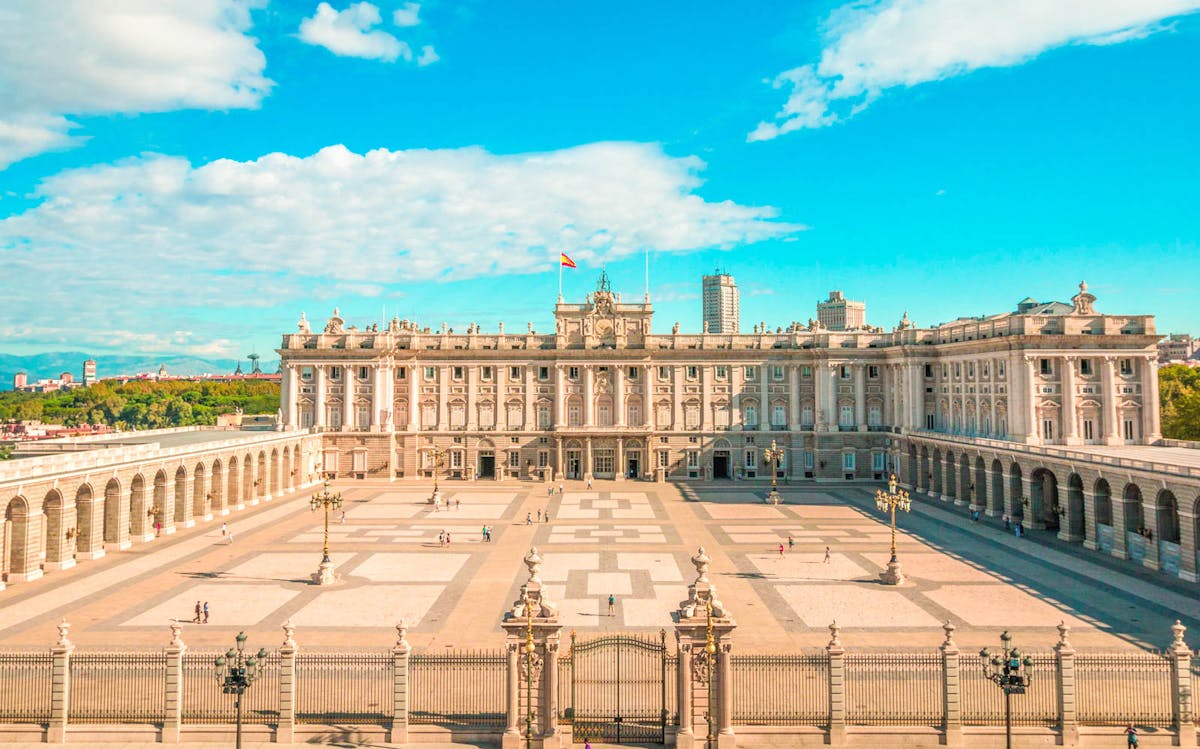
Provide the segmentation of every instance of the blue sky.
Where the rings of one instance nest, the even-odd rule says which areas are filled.
[[[0,323],[0,350],[12,353],[70,349],[234,355],[272,349],[302,311],[322,323],[334,306],[359,326],[396,314],[424,324],[551,329],[559,249],[580,263],[563,277],[567,298],[581,298],[605,266],[619,291],[640,299],[648,250],[657,329],[700,329],[700,276],[719,266],[734,274],[742,289],[742,327],[806,320],[831,288],[868,303],[868,322],[891,328],[905,309],[920,325],[1010,309],[1019,298],[1068,299],[1086,278],[1102,312],[1156,314],[1160,331],[1200,331],[1200,186],[1200,0],[891,0],[863,3],[647,3],[343,2],[208,0],[164,2],[151,15],[138,4],[16,0],[0,10],[0,122],[0,290],[7,299]]]

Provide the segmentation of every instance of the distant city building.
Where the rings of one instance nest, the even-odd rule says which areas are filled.
[[[817,302],[817,320],[821,327],[833,331],[840,331],[859,330],[865,328],[865,302],[846,300],[841,290],[830,291],[828,300]]]
[[[739,291],[732,275],[718,272],[711,275],[702,276],[703,288],[703,320],[709,333],[735,334],[739,332],[740,316],[740,306]]]
[[[52,392],[80,387],[83,385],[73,379],[73,375],[68,372],[62,372],[58,378],[42,379],[29,383],[27,373],[21,372],[14,375],[14,390],[24,392]]]
[[[1200,340],[1188,334],[1171,334],[1158,342],[1158,359],[1161,364],[1172,363],[1183,363],[1195,360],[1200,357]]]
[[[82,383],[84,387],[89,387],[97,382],[97,367],[95,359],[88,359],[83,362]]]

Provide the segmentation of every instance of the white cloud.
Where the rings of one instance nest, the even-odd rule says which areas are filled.
[[[304,158],[275,152],[253,161],[218,160],[196,167],[183,158],[155,155],[62,172],[43,181],[36,190],[40,204],[0,221],[0,257],[4,262],[7,317],[50,328],[72,325],[82,338],[99,330],[128,330],[150,335],[191,327],[178,323],[177,316],[256,306],[244,326],[282,304],[291,308],[336,289],[353,296],[392,294],[391,285],[553,270],[560,249],[584,265],[651,250],[672,252],[731,247],[789,235],[804,227],[778,220],[776,210],[698,196],[704,164],[697,157],[672,158],[654,144],[598,143],[549,152],[497,156],[481,149],[351,152],[339,144]],[[80,309],[83,301],[87,314],[63,316],[61,310]],[[213,336],[233,337],[230,330],[212,327]]]
[[[391,62],[402,56],[405,60],[412,60],[412,52],[409,45],[387,32],[372,28],[382,23],[379,7],[367,2],[359,2],[351,5],[344,11],[336,11],[327,2],[320,2],[313,17],[302,20],[299,29],[299,38],[306,43],[323,47],[337,55]]]
[[[426,45],[422,47],[421,52],[417,60],[417,63],[421,68],[439,61],[440,57],[437,53],[432,45]]]
[[[1200,0],[880,0],[846,5],[833,13],[825,26],[820,61],[783,72],[773,82],[776,88],[791,90],[788,100],[772,121],[761,122],[747,140],[767,140],[798,129],[822,127],[855,115],[888,89],[919,84],[961,75],[981,68],[1019,65],[1050,49],[1070,44],[1107,45],[1142,38],[1163,29],[1162,20],[1200,9]]]
[[[396,26],[401,27],[410,27],[419,25],[421,22],[419,16],[421,5],[415,2],[406,2],[401,8],[393,11],[393,21]]]
[[[246,34],[251,25],[250,11],[260,0],[110,0],[100,3],[89,0],[9,0],[0,10],[0,141],[0,168],[28,156],[77,144],[68,116],[167,111],[185,108],[223,109],[255,107],[273,84],[263,76],[266,60],[254,39]]]

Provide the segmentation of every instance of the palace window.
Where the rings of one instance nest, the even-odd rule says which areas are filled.
[[[370,371],[368,367],[362,366],[358,368],[358,379],[364,381],[368,379],[370,375]]]
[[[744,367],[744,378],[747,380],[752,380],[756,379],[756,367],[750,366]]]
[[[1090,441],[1094,440],[1094,421],[1091,419],[1083,419],[1083,437],[1086,441]]]
[[[455,469],[461,469],[463,466],[463,452],[460,450],[454,450],[450,452],[450,468]]]
[[[968,362],[968,377],[973,379],[975,376],[975,366],[974,362]]]
[[[365,430],[369,428],[370,422],[370,410],[365,407],[358,407],[356,413],[356,421],[358,429]]]
[[[568,378],[572,380],[579,380],[579,367],[575,366],[570,366],[568,369]]]
[[[879,367],[876,365],[869,365],[867,369],[867,375],[869,379],[879,379]]]
[[[935,429],[935,418],[934,414],[927,413],[925,416],[925,428],[931,431]]]
[[[489,381],[493,378],[492,366],[485,366],[481,368],[481,379],[484,381]]]
[[[780,365],[772,365],[771,375],[773,380],[782,380],[784,377],[784,367]]]
[[[1132,359],[1124,358],[1120,359],[1119,370],[1121,375],[1128,376],[1133,374],[1133,364]]]
[[[639,367],[627,367],[627,376],[630,381],[637,381],[639,378]]]
[[[844,365],[840,367],[840,375],[841,379],[850,379],[851,375],[852,369],[849,365]]]
[[[1094,370],[1091,359],[1080,359],[1080,374],[1086,376],[1094,375]]]
[[[549,405],[543,404],[538,406],[537,413],[537,423],[539,429],[547,429],[551,427],[551,411]]]
[[[872,452],[872,470],[876,472],[882,472],[885,467],[885,454],[881,452]]]
[[[757,451],[753,449],[746,449],[744,456],[744,467],[752,470],[757,468]]]
[[[697,450],[686,450],[687,466],[689,468],[698,468],[700,464],[700,452]]]
[[[723,380],[727,379],[728,375],[728,366],[721,365],[716,367],[715,371],[716,373],[716,378],[719,380]]]
[[[842,458],[843,470],[847,472],[852,472],[856,470],[856,453],[851,451],[842,453]]]
[[[495,425],[494,420],[495,409],[492,403],[484,403],[479,405],[478,419],[479,417],[479,427],[482,429],[493,429]]]
[[[407,379],[407,368],[403,367],[398,367],[395,371],[395,379],[403,381]]]
[[[801,409],[801,425],[806,428],[811,428],[814,422],[813,415],[813,406],[805,404]]]
[[[670,368],[666,366],[658,366],[658,380],[668,380],[670,376]]]
[[[573,403],[568,406],[568,426],[582,426],[582,414],[580,406],[578,403]]]
[[[771,419],[771,427],[781,429],[786,427],[786,418],[785,407],[781,404],[776,404],[772,406]]]
[[[460,381],[464,379],[464,368],[461,366],[454,366],[452,369],[452,378],[457,381]]]
[[[868,425],[871,426],[877,427],[882,425],[882,413],[880,405],[872,405],[868,407]]]
[[[855,426],[854,407],[849,405],[844,405],[840,407],[839,422],[839,427],[850,427]]]
[[[549,451],[545,450],[538,450],[538,468],[547,468],[549,465]]]
[[[465,406],[461,403],[452,403],[449,408],[450,424],[450,429],[465,429],[466,421],[465,415],[466,411]]]
[[[1055,432],[1053,419],[1042,419],[1042,425],[1043,439],[1050,441],[1054,439],[1054,434]]]
[[[1040,373],[1045,376],[1053,375],[1053,363],[1051,359],[1047,358],[1040,358]]]
[[[335,381],[341,379],[341,367],[336,366],[332,366],[329,370],[330,379]]]
[[[543,366],[538,368],[538,376],[539,380],[544,381],[549,380],[549,367]]]
[[[301,367],[301,379],[304,381],[311,381],[313,378],[313,367],[309,366]]]
[[[719,403],[714,406],[714,426],[718,429],[728,429],[730,425],[730,411],[728,403]]]
[[[692,380],[697,379],[698,373],[698,367],[693,365],[686,366],[686,375],[687,379]]]
[[[1001,377],[1005,376],[1005,365],[1004,361],[998,361],[997,364],[997,375]]]
[[[961,363],[954,363],[954,376],[956,379],[961,377]]]
[[[520,429],[523,425],[523,413],[521,405],[517,403],[511,403],[507,405],[506,413],[506,427],[509,429]]]
[[[984,362],[981,367],[981,374],[983,378],[989,377],[990,369],[988,362]]]
[[[427,403],[421,405],[421,424],[424,429],[432,429],[436,427],[437,413],[435,405],[431,403]]]
[[[691,430],[698,429],[700,425],[700,405],[696,403],[689,403],[685,405],[685,428]]]
[[[632,426],[640,426],[642,423],[641,406],[637,403],[629,403],[627,406],[627,423]]]
[[[433,380],[436,376],[436,371],[434,367],[427,366],[423,368],[423,376],[425,380]]]
[[[804,467],[806,471],[812,471],[814,467],[814,459],[815,457],[813,451],[804,451]]]
[[[745,426],[750,427],[757,427],[758,423],[758,415],[757,408],[753,405],[748,405],[743,407],[743,421]]]
[[[669,451],[663,450],[657,452],[657,464],[659,468],[665,469],[669,468]]]
[[[804,365],[800,367],[801,373],[801,377],[807,379],[811,378],[813,373],[811,365]]]
[[[934,374],[933,373],[933,366],[928,363],[924,365],[924,378],[933,378]]]
[[[511,366],[510,369],[509,376],[510,380],[516,381],[521,378],[521,367],[517,366]]]
[[[1136,439],[1135,423],[1133,419],[1124,419],[1123,423],[1124,439],[1128,441],[1132,441]]]
[[[667,403],[659,403],[656,408],[656,426],[661,429],[668,429],[672,427],[671,406]]]

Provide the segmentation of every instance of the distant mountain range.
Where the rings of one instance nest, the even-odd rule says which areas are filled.
[[[234,359],[205,359],[179,354],[109,355],[80,352],[53,352],[32,355],[14,355],[0,353],[0,390],[12,390],[13,376],[19,372],[25,372],[31,382],[41,379],[57,378],[63,371],[70,372],[76,380],[82,379],[82,363],[89,358],[96,359],[99,378],[157,372],[163,364],[170,375],[230,374],[237,368],[238,361]],[[262,371],[272,373],[278,368],[278,361],[259,361]],[[241,360],[242,371],[250,372],[249,360]]]

